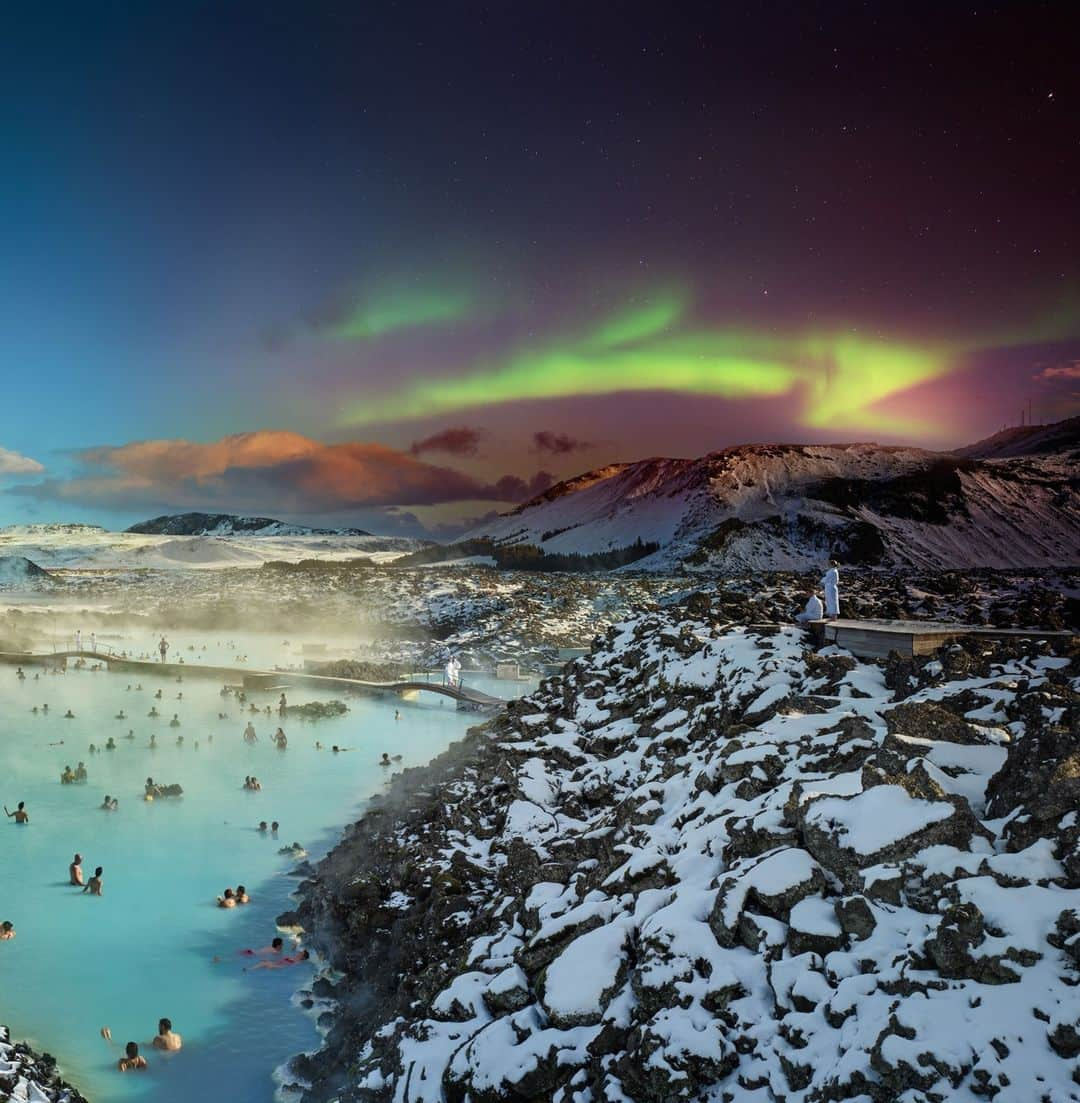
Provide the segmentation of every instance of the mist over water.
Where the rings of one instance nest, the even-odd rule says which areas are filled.
[[[0,824],[0,918],[14,921],[18,938],[0,945],[0,1012],[16,1036],[55,1054],[65,1074],[92,1099],[189,1101],[212,1085],[214,1098],[261,1101],[273,1096],[272,1070],[286,1058],[318,1043],[313,1021],[290,999],[295,988],[311,979],[310,966],[245,974],[240,949],[269,945],[276,915],[290,906],[295,861],[277,851],[296,840],[317,860],[389,774],[378,762],[383,752],[402,756],[401,766],[424,764],[478,720],[440,698],[423,695],[419,703],[349,696],[346,716],[309,723],[247,712],[248,704],[276,705],[279,690],[247,691],[247,705],[221,693],[221,680],[73,669],[59,675],[28,665],[21,681],[14,666],[0,665],[0,797],[9,809],[26,800],[31,825]],[[275,637],[169,634],[173,658],[224,665],[245,654],[248,669],[300,664],[297,648]],[[84,875],[104,866],[104,897],[95,899],[68,885],[68,865],[77,850],[84,856]],[[169,1016],[186,1043],[177,1055],[161,1055],[147,1048],[161,1016]],[[152,1066],[146,1074],[118,1074],[114,1066],[127,1040],[139,1041]],[[248,906],[226,911],[214,906],[218,893],[243,882],[253,898]],[[146,777],[183,786],[183,798],[142,801]],[[157,639],[143,635],[102,641],[134,653],[148,650]],[[60,785],[61,771],[82,761],[88,769],[87,784]],[[506,695],[528,687],[473,677],[472,685]],[[290,705],[343,695],[289,688]],[[274,750],[270,736],[281,722],[290,740],[286,752]],[[260,820],[281,822],[278,839],[256,831]],[[241,732],[250,717],[260,740],[245,746]],[[117,813],[99,809],[105,793],[120,799]],[[244,777],[257,774],[264,790],[244,792]],[[102,747],[112,735],[118,749],[90,754],[89,743]],[[114,1039],[111,1048],[98,1034],[108,1024]],[[352,749],[334,755],[332,744]]]

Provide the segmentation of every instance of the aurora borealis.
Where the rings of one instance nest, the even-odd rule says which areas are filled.
[[[832,4],[738,11],[711,4],[590,6],[570,3],[345,5],[266,3],[11,9],[0,55],[6,98],[0,277],[4,300],[5,416],[0,422],[0,522],[79,518],[115,525],[178,508],[242,509],[407,533],[455,525],[588,467],[650,455],[694,455],[741,442],[863,440],[952,448],[1017,421],[1026,402],[1047,421],[1080,412],[1080,84],[1074,59],[1075,11],[1067,4],[1003,4],[977,10],[949,6]]]

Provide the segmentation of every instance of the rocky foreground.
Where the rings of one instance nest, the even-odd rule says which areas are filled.
[[[902,1100],[918,1103],[970,1096],[1007,1100],[1080,1100],[1080,651],[1074,640],[1057,644],[968,641],[923,659],[861,662],[834,648],[815,653],[801,629],[761,625],[761,605],[731,590],[713,596],[697,594],[609,629],[591,651],[428,768],[403,775],[304,884],[298,918],[344,976],[313,993],[337,1000],[323,1052],[294,1061],[295,1090],[306,1100],[588,1103],[687,1100]]]
[[[37,1055],[24,1044],[11,1042],[7,1028],[0,1025],[0,1099],[13,1101],[17,1103],[86,1103],[83,1096],[58,1076],[54,1059],[48,1054]]]

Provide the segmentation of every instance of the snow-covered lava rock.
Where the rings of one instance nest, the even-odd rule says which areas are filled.
[[[1073,642],[960,642],[926,658],[862,662],[833,647],[816,653],[798,628],[754,625],[754,605],[728,594],[698,594],[610,628],[592,650],[424,771],[406,772],[304,884],[298,916],[345,975],[317,993],[340,1001],[322,1052],[293,1062],[307,1099],[406,1100],[416,1103],[763,1101],[901,1100],[920,1103],[971,1096],[1004,1100],[1080,1100],[1080,651]]]

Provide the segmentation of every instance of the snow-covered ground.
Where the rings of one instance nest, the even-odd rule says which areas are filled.
[[[699,595],[609,628],[602,644],[475,735],[462,768],[418,797],[393,804],[349,835],[306,891],[302,917],[331,941],[355,975],[338,989],[345,1008],[361,990],[374,998],[328,1049],[328,1069],[351,1067],[352,1087],[340,1098],[428,1103],[541,1099],[564,1103],[754,1100],[795,1103],[848,1099],[920,1103],[971,1096],[1004,1100],[1080,1101],[1080,652],[1071,644],[961,642],[918,660],[859,661],[833,647],[817,653],[797,627],[761,627],[756,604],[723,592]]]
[[[401,538],[347,535],[297,535],[276,529],[257,534],[215,534],[180,536],[109,531],[95,526],[71,525],[31,525],[0,528],[0,556],[25,557],[42,568],[119,569],[125,568],[188,569],[214,569],[226,567],[257,567],[271,561],[299,562],[306,559],[325,560],[367,559],[376,562],[389,561],[420,546],[417,541]]]

